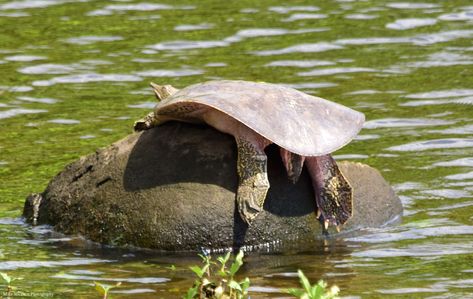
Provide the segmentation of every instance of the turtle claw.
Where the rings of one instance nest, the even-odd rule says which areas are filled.
[[[329,226],[330,222],[329,220],[324,220],[324,229],[327,230]]]

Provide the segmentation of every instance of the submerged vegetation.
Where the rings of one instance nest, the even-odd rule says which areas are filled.
[[[217,262],[213,261],[210,255],[198,255],[202,258],[203,266],[191,266],[190,268],[197,276],[193,286],[187,292],[183,298],[188,299],[199,298],[222,298],[239,299],[248,297],[248,289],[250,285],[250,281],[248,277],[240,281],[235,281],[235,275],[243,264],[243,251],[240,251],[235,257],[233,261],[229,267],[226,266],[230,259],[231,253],[229,252],[224,256],[217,257]]]
[[[202,265],[195,265],[188,268],[197,276],[193,284],[182,297],[184,299],[245,299],[250,298],[250,280],[247,276],[243,279],[237,279],[237,273],[243,265],[243,259],[244,255],[243,251],[239,251],[232,259],[231,251],[223,256],[218,256],[215,262],[209,254],[199,254],[202,260]],[[302,271],[298,269],[298,275],[300,282],[301,288],[281,289],[281,293],[286,293],[301,299],[337,299],[339,289],[336,285],[327,289],[327,283],[320,279],[317,284],[312,285]],[[122,281],[112,285],[104,284],[94,281],[94,287],[102,299],[111,299],[110,294],[111,290],[122,285]],[[16,288],[12,284],[13,281],[23,279],[19,277],[13,277],[1,271],[0,274],[6,284],[6,288],[3,292],[3,297],[10,298]],[[172,271],[176,270],[176,266],[172,265],[166,268]]]
[[[186,299],[196,299],[213,298],[218,299],[222,298],[229,299],[240,299],[249,298],[250,279],[246,276],[243,280],[237,281],[235,277],[237,273],[243,264],[244,251],[240,251],[234,258],[232,262],[228,268],[226,264],[230,261],[231,253],[229,252],[224,256],[217,257],[217,262],[213,261],[209,255],[199,255],[202,259],[203,266],[193,266],[189,268],[198,276],[193,285],[182,298]],[[298,274],[302,288],[293,288],[281,291],[302,299],[337,299],[339,289],[336,285],[327,290],[327,283],[320,279],[317,284],[312,285],[302,271],[298,269]]]
[[[102,298],[105,299],[109,299],[108,294],[110,290],[121,285],[121,282],[116,283],[118,284],[112,285],[103,284],[96,282],[94,282],[95,286],[95,288],[99,294],[103,296]]]
[[[0,272],[0,276],[2,277],[6,284],[5,295],[8,299],[12,294],[12,292],[17,288],[13,286],[12,287],[12,282],[16,280],[20,280],[23,278],[17,277],[13,277],[4,272]]]
[[[336,285],[327,290],[327,283],[320,279],[317,284],[311,285],[308,279],[301,270],[298,270],[298,275],[300,280],[300,284],[304,288],[300,289],[293,288],[288,290],[288,293],[299,298],[304,299],[335,299],[340,298],[336,296],[339,294],[339,289]]]

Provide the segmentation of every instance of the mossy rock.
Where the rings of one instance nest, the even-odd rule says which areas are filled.
[[[202,247],[215,249],[246,246],[251,249],[269,246],[279,251],[295,247],[304,248],[323,238],[340,236],[367,227],[378,227],[397,219],[402,214],[402,207],[399,199],[377,170],[364,164],[349,162],[338,162],[340,168],[354,189],[354,214],[338,233],[334,230],[324,231],[321,224],[315,217],[315,201],[309,177],[305,169],[296,185],[288,180],[276,146],[268,146],[268,175],[271,186],[264,205],[264,209],[249,227],[241,220],[236,208],[235,195],[238,180],[236,170],[236,146],[233,138],[209,127],[172,122],[150,130],[133,134],[93,154],[83,157],[69,165],[51,181],[42,195],[43,199],[39,208],[38,224],[52,224],[55,230],[68,234],[80,234],[93,241],[120,246],[134,246],[161,250],[178,251],[198,250]],[[29,200],[25,204],[24,216],[31,221],[33,211]]]

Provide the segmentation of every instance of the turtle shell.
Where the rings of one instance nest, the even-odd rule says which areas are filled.
[[[275,84],[240,81],[223,80],[225,81],[211,81],[189,86],[177,92],[163,101],[159,102],[155,109],[156,114],[171,114],[179,108],[174,105],[182,105],[183,111],[191,111],[195,103],[209,106],[222,112],[237,120],[272,142],[289,151],[304,156],[317,156],[327,154],[341,148],[353,139],[361,129],[364,122],[364,114],[339,104],[317,97],[306,94],[294,89]]]

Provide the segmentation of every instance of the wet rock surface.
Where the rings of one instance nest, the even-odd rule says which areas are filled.
[[[219,248],[246,246],[257,247],[263,244],[277,244],[278,250],[295,246],[302,246],[331,235],[338,235],[334,229],[325,232],[315,216],[315,203],[308,173],[304,170],[297,184],[293,184],[288,180],[276,146],[268,146],[268,177],[271,185],[263,209],[249,228],[240,218],[236,209],[235,196],[238,180],[236,170],[236,147],[233,137],[219,132],[207,126],[198,126],[172,122],[147,131],[132,134],[106,148],[84,157],[70,164],[50,182],[42,196],[37,215],[37,224],[52,224],[57,231],[69,234],[80,234],[91,240],[106,244],[125,246],[134,246],[172,251],[197,250],[202,247]],[[342,228],[341,235],[366,227],[378,227],[393,220],[402,213],[402,207],[399,199],[378,171],[364,164],[339,161],[340,168],[354,189],[354,215]],[[36,202],[31,198],[25,202],[24,216],[32,223]]]

